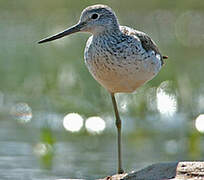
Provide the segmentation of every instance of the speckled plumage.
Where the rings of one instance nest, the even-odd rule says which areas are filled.
[[[162,64],[162,59],[160,53],[152,48],[146,49],[143,47],[140,39],[138,35],[143,36],[148,36],[143,33],[124,26],[120,26],[120,31],[118,32],[106,33],[98,35],[94,35],[90,37],[87,43],[84,56],[86,64],[90,72],[96,80],[110,92],[132,92],[147,81],[151,79],[158,73],[161,68]]]

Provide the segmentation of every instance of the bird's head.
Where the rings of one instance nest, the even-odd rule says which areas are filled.
[[[114,31],[119,30],[119,26],[117,18],[115,14],[111,8],[105,5],[94,5],[86,8],[82,11],[81,16],[79,22],[75,25],[67,29],[66,30],[55,35],[44,39],[38,42],[41,43],[42,43],[55,40],[74,33],[79,32],[89,32],[93,34],[98,34],[103,33],[107,31]]]
[[[103,33],[105,31],[109,30],[113,30],[119,27],[117,19],[115,14],[111,8],[107,6],[103,5],[93,5],[95,6],[90,6],[85,9],[82,11],[79,23],[85,23],[85,26],[80,30],[84,31],[89,32],[93,34]]]

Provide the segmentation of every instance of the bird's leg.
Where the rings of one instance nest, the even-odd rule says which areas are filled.
[[[117,133],[118,153],[118,173],[121,174],[124,172],[122,168],[122,164],[121,153],[121,121],[118,110],[117,105],[115,98],[114,93],[111,93],[111,96],[114,109],[116,120]]]

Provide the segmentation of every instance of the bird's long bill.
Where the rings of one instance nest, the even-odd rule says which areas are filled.
[[[80,31],[81,29],[85,24],[83,23],[79,23],[65,30],[64,31],[52,36],[46,38],[41,40],[38,42],[39,44],[55,40],[71,34],[75,33]]]

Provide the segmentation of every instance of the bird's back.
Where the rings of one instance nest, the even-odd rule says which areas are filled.
[[[137,88],[146,82],[152,79],[159,71],[163,63],[161,54],[160,54],[158,49],[154,42],[144,33],[137,31],[125,26],[120,26],[120,33],[116,32],[106,33],[91,36],[87,42],[85,53],[85,61],[88,68],[90,72],[96,80],[110,92],[133,92]]]

